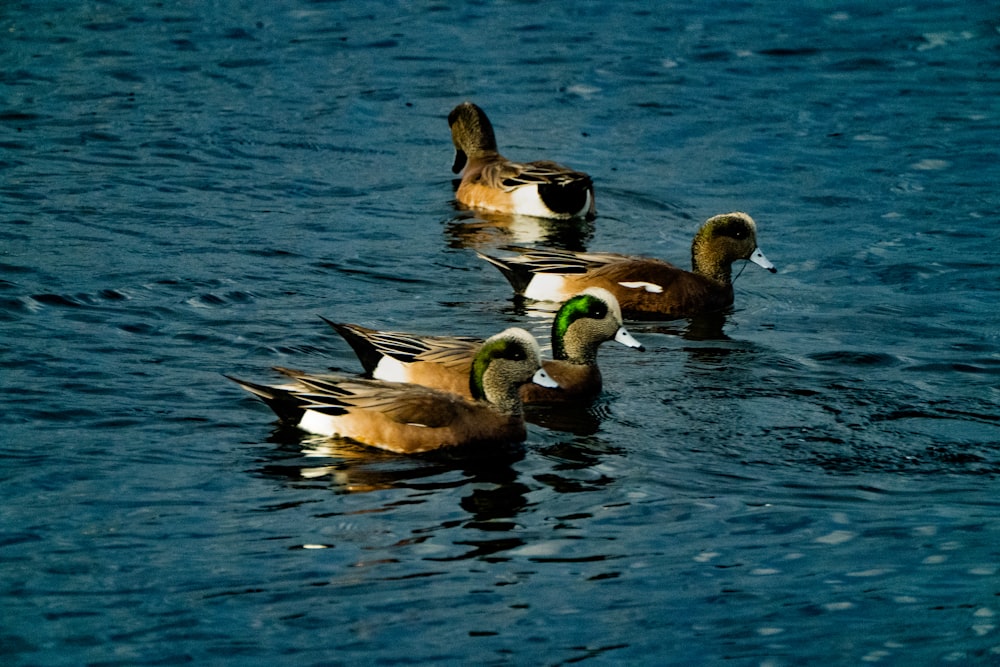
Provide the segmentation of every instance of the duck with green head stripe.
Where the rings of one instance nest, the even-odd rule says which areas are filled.
[[[266,386],[230,378],[261,399],[285,422],[317,435],[346,437],[365,444],[394,452],[412,454],[452,446],[522,441],[526,435],[519,386],[531,382],[551,387],[557,386],[542,368],[537,341],[523,329],[511,328],[485,341],[474,356],[466,383],[475,398],[471,400],[449,392],[418,385],[331,375],[312,375],[288,369],[276,369],[293,379],[289,384]]]
[[[527,403],[589,400],[598,396],[602,388],[602,378],[597,363],[598,349],[603,342],[614,340],[629,347],[643,349],[623,326],[621,312],[616,299],[610,292],[601,288],[590,288],[567,300],[557,312],[552,324],[552,349],[554,359],[543,362],[543,367],[560,388],[549,391],[525,385],[521,389],[521,399]],[[336,323],[325,320],[351,345],[368,374],[376,378],[421,384],[472,397],[476,391],[468,385],[474,354],[483,341],[465,337],[424,336],[398,332],[377,331],[356,325]]]

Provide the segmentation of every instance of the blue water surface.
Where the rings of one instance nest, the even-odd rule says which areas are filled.
[[[113,1],[75,3],[7,2],[0,11],[0,382],[0,655],[5,665],[270,664],[989,664],[1000,661],[1000,272],[995,257],[1000,239],[1000,14],[988,3],[675,2],[643,5],[593,2],[230,2],[145,4]],[[269,411],[221,375],[271,381],[271,366],[360,371],[349,349],[317,316],[384,328],[484,336],[517,324],[547,339],[548,313],[514,298],[500,275],[472,252],[517,243],[648,254],[686,265],[692,236],[703,219],[732,209],[750,212],[777,276],[748,265],[736,281],[736,307],[725,316],[628,325],[648,351],[602,348],[605,393],[589,413],[537,413],[526,443],[490,451],[407,458],[280,428]],[[509,158],[559,160],[594,175],[599,216],[591,223],[553,223],[460,210],[453,202],[448,110],[468,98],[486,109]]]

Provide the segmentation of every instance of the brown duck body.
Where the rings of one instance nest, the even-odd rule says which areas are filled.
[[[594,217],[595,211],[592,181],[588,175],[549,161],[522,163],[511,162],[497,152],[475,158],[468,158],[456,195],[456,200],[469,207],[504,213],[527,215],[546,218]]]
[[[295,383],[278,386],[266,386],[230,378],[264,400],[283,421],[313,434],[347,437],[362,443],[397,453],[413,454],[451,446],[521,441],[527,436],[521,412],[504,413],[488,402],[464,399],[452,393],[421,386],[329,375],[312,376],[296,370],[279,368],[281,372],[294,379]]]
[[[462,172],[462,177],[456,192],[456,200],[469,207],[505,213],[560,219],[579,217],[592,218],[595,214],[595,206],[593,184],[589,175],[566,167],[556,162],[545,160],[521,163],[510,161],[498,152],[493,128],[485,113],[477,106],[467,101],[452,109],[448,119],[456,152],[453,173]]]
[[[535,300],[556,301],[587,287],[603,287],[615,296],[625,317],[633,319],[665,319],[691,317],[728,308],[734,301],[731,271],[733,262],[740,259],[752,261],[774,273],[774,267],[757,247],[755,222],[746,214],[737,212],[712,217],[701,227],[692,244],[692,270],[688,271],[658,259],[609,253],[579,253],[555,249],[508,247],[519,255],[507,259],[478,254],[499,269],[518,293]]]
[[[445,447],[522,441],[526,436],[519,386],[530,381],[556,386],[541,369],[537,342],[524,330],[513,328],[486,340],[477,353],[467,382],[476,398],[471,400],[449,392],[417,385],[332,375],[312,375],[288,369],[276,369],[293,379],[290,384],[267,386],[230,378],[261,399],[285,422],[317,435],[346,437],[368,445],[399,453],[415,454]]]
[[[446,363],[442,361],[427,361],[418,359],[405,364],[405,368],[398,371],[380,371],[378,364],[363,363],[366,372],[376,378],[401,377],[400,381],[434,388],[471,399],[469,375],[477,346],[473,344],[466,345],[465,340],[436,336],[428,336],[423,339],[442,346],[451,346],[456,355],[463,352],[467,355],[460,359],[452,357]],[[580,364],[562,360],[544,360],[541,366],[555,382],[559,384],[558,388],[544,387],[535,383],[521,385],[520,394],[523,403],[540,403],[591,400],[601,393],[602,379],[600,371],[596,364]],[[340,327],[364,329],[355,325],[329,323],[340,332]],[[388,332],[398,335],[408,335],[397,332]],[[356,352],[358,345],[352,344]]]
[[[642,349],[622,325],[620,309],[611,292],[591,287],[565,301],[553,319],[552,339],[554,359],[544,361],[542,367],[551,379],[558,383],[558,388],[548,388],[532,383],[522,385],[520,391],[522,402],[527,403],[591,400],[602,390],[602,377],[596,361],[598,347],[604,342],[614,340],[627,346]],[[415,383],[455,393],[467,397],[471,396],[469,376],[474,356],[481,342],[473,338],[417,335],[399,332],[378,331],[357,325],[336,323],[322,318],[351,345],[368,374],[380,379]]]
[[[414,454],[452,446],[476,446],[523,441],[527,435],[522,415],[503,413],[485,401],[464,400],[454,394],[425,387],[400,384],[389,389],[380,386],[378,391],[368,393],[365,400],[355,404],[359,409],[346,411],[338,415],[330,415],[323,409],[307,411],[298,426],[309,432],[325,435],[340,435],[377,447],[398,453]],[[345,388],[359,388],[355,379],[339,385]],[[391,407],[381,407],[380,402],[391,399]]]
[[[734,301],[734,291],[731,283],[718,281],[680,268],[658,259],[634,257],[624,257],[620,260],[595,268],[580,276],[570,275],[566,277],[566,287],[570,292],[586,286],[603,287],[616,296],[625,315],[636,320],[651,317],[681,318],[724,309],[732,305]]]
[[[474,358],[483,341],[472,337],[424,336],[392,331],[381,331],[358,325],[334,322],[326,318],[321,318],[328,324],[351,346],[367,374],[378,379],[416,384],[434,388],[471,398],[470,375]]]
[[[543,367],[552,379],[559,384],[559,388],[549,388],[538,385],[522,385],[520,392],[523,404],[558,403],[592,401],[600,395],[603,385],[601,371],[596,364],[583,364],[560,360],[543,361]]]

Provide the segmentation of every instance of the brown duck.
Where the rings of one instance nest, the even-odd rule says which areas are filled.
[[[734,212],[711,217],[698,231],[692,243],[692,271],[687,271],[659,259],[610,253],[595,253],[513,247],[505,248],[518,254],[515,258],[500,258],[477,253],[500,270],[518,293],[535,300],[560,301],[588,287],[602,287],[615,295],[625,317],[635,319],[666,319],[688,317],[724,309],[733,304],[732,263],[738,260],[749,260],[772,272],[777,271],[757,246],[755,222],[746,213]]]

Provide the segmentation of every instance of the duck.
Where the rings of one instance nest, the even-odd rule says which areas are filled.
[[[624,316],[629,319],[664,319],[687,318],[727,309],[733,304],[732,263],[738,260],[748,260],[775,274],[776,269],[758,247],[755,221],[745,212],[732,212],[711,217],[700,227],[692,243],[692,271],[687,271],[659,259],[603,252],[578,252],[554,249],[507,246],[506,250],[517,253],[516,257],[504,259],[478,252],[478,256],[498,268],[519,295],[538,301],[560,301],[585,288],[596,286],[606,289],[617,298]]]
[[[524,404],[557,403],[594,400],[600,393],[603,385],[601,372],[597,364],[598,347],[605,342],[612,340],[639,351],[645,349],[625,328],[617,299],[606,289],[592,286],[564,301],[553,319],[551,337],[553,359],[543,361],[542,367],[559,388],[545,387],[533,382],[521,386],[521,399]],[[376,330],[353,324],[338,323],[321,318],[349,343],[368,375],[378,379],[420,384],[471,397],[468,376],[477,350],[483,341],[474,337],[416,335],[407,333]]]
[[[453,109],[447,116],[456,153],[452,169],[455,174],[463,173],[455,195],[458,202],[471,208],[552,219],[593,218],[596,214],[593,183],[589,175],[547,160],[522,163],[512,162],[499,154],[493,126],[483,110],[472,102],[464,102]]]
[[[316,375],[281,367],[274,369],[290,378],[291,382],[276,386],[263,385],[226,376],[267,404],[282,421],[314,435],[348,438],[369,446],[401,454],[418,454],[448,447],[488,445],[524,441],[526,433],[519,387],[531,381],[548,388],[558,387],[542,368],[538,343],[530,333],[521,328],[509,328],[487,339],[476,352],[468,378],[471,398],[420,385],[328,374]]]

